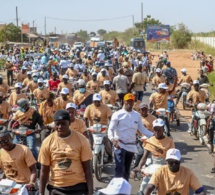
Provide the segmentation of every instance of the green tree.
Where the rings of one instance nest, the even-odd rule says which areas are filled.
[[[152,25],[163,24],[158,20],[156,19],[151,17],[151,15],[147,15],[147,17],[143,19],[143,22],[137,23],[135,23],[135,27],[139,29],[142,29],[146,31],[147,24],[148,25]]]
[[[8,41],[15,42],[20,42],[21,40],[21,31],[20,27],[15,26],[13,23],[10,23],[6,25],[1,29],[0,34],[0,42]],[[23,38],[24,42],[27,38],[27,37],[24,33]]]
[[[172,33],[171,37],[171,41],[174,47],[177,48],[181,49],[186,48],[187,48],[190,42],[191,42],[192,34],[189,30],[185,25],[186,24],[181,23],[176,27],[175,28]]]
[[[100,29],[96,32],[101,36],[102,36],[107,33],[107,31],[103,29]]]
[[[88,39],[89,41],[89,36],[87,32],[87,31],[80,30],[80,31],[76,33],[78,37],[79,35],[81,39],[81,41],[86,42]]]
[[[96,33],[94,32],[90,32],[90,37],[95,37],[96,35]]]

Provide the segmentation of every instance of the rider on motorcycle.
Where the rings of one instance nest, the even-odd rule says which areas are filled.
[[[4,96],[7,96],[7,93],[10,92],[10,88],[7,84],[3,82],[3,77],[4,76],[0,75],[0,92],[2,92]]]
[[[98,80],[97,82],[97,74],[98,73],[94,72],[92,74],[92,80],[90,80],[87,84],[87,88],[88,88],[94,92],[97,92],[97,94],[100,90],[100,84]]]
[[[61,93],[60,91],[61,96],[55,99],[55,103],[57,104],[58,108],[58,110],[62,109],[66,109],[67,102],[68,103],[73,102],[73,101],[71,97],[69,97],[69,89],[67,88],[62,88]]]
[[[33,108],[29,106],[28,100],[22,98],[16,102],[19,107],[19,109],[15,114],[11,120],[8,125],[8,129],[11,130],[15,128],[17,128],[21,125],[28,128],[28,129],[32,129],[34,130],[36,129],[36,125],[38,124],[40,125],[40,129],[43,129],[44,127],[43,119],[42,118],[40,114]],[[36,160],[38,153],[37,155],[36,144],[36,137],[35,133],[30,135],[29,135],[26,137],[27,145],[32,152]],[[15,135],[14,138],[13,142],[16,143],[18,143],[20,138],[19,135]]]
[[[26,189],[30,190],[35,187],[36,177],[37,179],[36,165],[36,161],[29,148],[23,145],[19,144],[15,144],[12,142],[12,138],[9,131],[7,131],[5,127],[1,126],[0,129],[0,154],[1,152],[0,159],[0,169],[3,170],[4,174],[6,178],[12,180],[17,183],[22,184],[26,184]]]
[[[49,93],[48,87],[47,89],[44,85],[44,80],[40,78],[39,80],[38,78],[38,88],[33,91],[33,96],[37,101],[38,102],[42,101],[47,98],[47,97]]]
[[[2,92],[0,92],[0,118],[5,119],[9,119],[9,115],[10,116],[12,112],[11,111],[11,107],[9,103],[5,101],[3,101],[4,96]]]
[[[159,68],[157,68],[156,71],[156,75],[152,80],[152,84],[156,89],[160,83],[164,83],[165,81],[164,77],[162,75],[162,70]]]
[[[72,98],[72,95],[74,91],[74,87],[72,83],[68,82],[69,80],[69,79],[68,75],[64,74],[62,77],[62,81],[63,80],[58,86],[57,96],[58,94],[59,96],[59,94],[63,87],[64,88],[68,88],[69,90],[69,94]]]
[[[166,153],[170,148],[174,148],[176,146],[175,145],[172,139],[164,135],[164,126],[165,124],[163,120],[161,119],[155,119],[153,122],[153,128],[154,136],[153,136],[144,142],[143,147],[144,145],[144,155],[141,160],[138,166],[135,170],[136,171],[141,171],[142,167],[146,164],[147,158],[151,158],[152,160],[152,164],[156,164],[163,165],[167,163],[165,161]],[[140,187],[140,191],[144,191],[145,188],[151,177],[145,176]]]

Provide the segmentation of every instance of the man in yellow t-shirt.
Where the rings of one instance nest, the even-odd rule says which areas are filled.
[[[145,84],[146,82],[147,84],[147,75],[142,72],[142,67],[141,65],[137,67],[137,72],[133,74],[131,87],[130,88],[130,92],[132,89],[138,93],[138,100],[142,101],[143,95],[143,91]]]
[[[23,87],[26,87],[32,80],[32,73],[33,72],[29,71],[27,73],[27,78],[25,78],[22,84]]]
[[[93,92],[94,92],[98,93],[100,90],[100,84],[98,80],[97,82],[97,74],[98,73],[94,72],[92,74],[92,80],[90,80],[87,84],[87,88],[88,88]]]
[[[22,184],[26,184],[27,189],[31,190],[30,189],[35,187],[36,177],[37,179],[36,165],[36,161],[32,153],[28,147],[23,145],[17,144],[12,143],[12,139],[9,131],[7,131],[5,127],[1,127],[0,134],[0,148],[1,146],[0,153],[0,169],[3,170],[4,174],[6,178],[12,180],[17,183]]]
[[[17,78],[17,82],[18,82],[22,83],[27,76],[26,71],[27,71],[27,67],[23,66],[21,71],[22,72],[18,73]]]
[[[3,82],[3,78],[1,74],[0,77],[0,92],[2,92],[4,96],[7,96],[7,94],[10,89],[8,85]]]
[[[143,145],[144,149],[144,154],[142,158],[139,163],[138,167],[136,170],[140,171],[145,164],[151,153],[152,159],[152,164],[163,165],[167,163],[165,161],[166,153],[170,148],[174,148],[175,146],[173,140],[170,138],[165,136],[164,133],[164,126],[165,124],[163,120],[161,119],[155,119],[153,122],[153,126],[154,136],[150,137]],[[147,176],[146,175],[143,179],[140,189],[140,191],[144,191],[148,182],[150,178]]]
[[[3,97],[4,97],[2,92],[0,92],[0,118],[7,119],[9,119],[9,117],[11,113],[11,107],[9,103],[5,101],[3,101]]]
[[[71,97],[69,97],[69,89],[67,88],[62,88],[61,92],[59,93],[62,95],[53,101],[57,104],[58,109],[66,109],[67,102],[68,103],[74,102],[73,101]]]
[[[188,168],[185,167],[180,165],[181,159],[181,154],[179,150],[174,148],[167,150],[166,157],[167,165],[162,166],[156,170],[156,171],[152,176],[144,192],[145,195],[150,195],[152,191],[156,188],[157,188],[157,195],[174,194],[181,195],[185,195],[189,194],[189,191],[191,187],[195,192],[195,194],[202,195],[204,195],[204,189],[200,183],[198,178],[196,176],[193,171]]]
[[[66,74],[70,77],[75,77],[76,78],[78,74],[78,71],[74,69],[74,65],[73,64],[69,64],[68,67],[68,68],[65,74]]]
[[[38,101],[36,102],[39,102],[45,100],[49,95],[49,91],[50,93],[49,89],[44,86],[44,82],[43,79],[39,78],[41,79],[38,79],[38,88],[33,91],[34,98]]]
[[[152,84],[155,88],[156,89],[160,83],[164,83],[165,81],[164,77],[162,75],[162,70],[159,68],[157,68],[156,71],[156,75],[152,80]]]
[[[63,80],[60,84],[59,82],[57,94],[59,95],[59,94],[63,87],[64,88],[68,88],[69,89],[69,93],[70,97],[72,97],[74,90],[73,84],[69,82],[68,83],[69,79],[68,75],[64,74],[62,77],[62,81]]]
[[[106,79],[107,80],[111,81],[110,75],[109,77],[107,74],[107,70],[103,68],[101,70],[101,74],[98,74],[97,77],[98,82],[99,81],[101,87]]]
[[[50,194],[73,194],[77,193],[85,195],[93,194],[93,181],[91,165],[92,152],[89,143],[85,137],[79,133],[69,128],[70,124],[70,116],[67,110],[58,110],[54,115],[54,120],[56,128],[56,131],[48,136],[42,143],[39,155],[38,160],[41,164],[39,194],[45,195],[45,187],[48,182],[47,188]]]
[[[32,75],[33,79],[32,81],[28,83],[26,91],[30,90],[30,94],[33,94],[34,90],[38,88],[38,74],[37,73],[33,73]]]
[[[98,93],[101,95],[102,99],[102,103],[105,104],[110,104],[114,106],[115,106],[117,102],[119,108],[120,106],[119,98],[118,96],[116,92],[116,91],[110,89],[110,82],[111,81],[107,80],[106,81],[105,80],[103,84],[104,86],[104,90],[102,90]]]

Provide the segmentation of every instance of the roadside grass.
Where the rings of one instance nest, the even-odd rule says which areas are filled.
[[[5,64],[5,60],[4,59],[0,59],[0,70],[2,70]]]
[[[208,78],[211,84],[212,82],[213,86],[208,88],[210,89],[210,101],[215,99],[215,72],[210,72],[212,73],[208,74]]]

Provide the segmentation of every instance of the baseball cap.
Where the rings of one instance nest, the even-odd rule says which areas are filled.
[[[200,80],[194,80],[193,83],[193,85],[198,84],[200,84],[199,81]]]
[[[83,79],[79,79],[78,82],[79,87],[80,86],[84,85],[85,87],[86,83]]]
[[[23,98],[22,98],[17,101],[17,105],[21,108],[28,104],[28,100]]]
[[[22,88],[22,84],[20,83],[16,83],[14,87],[17,88]]]
[[[148,108],[148,104],[142,102],[139,106],[140,109],[144,108]]]
[[[158,85],[158,89],[168,89],[167,85],[165,83],[161,83]]]
[[[72,103],[67,103],[66,108],[67,109],[72,108],[76,110],[77,106],[76,108],[76,104]]]
[[[100,94],[96,93],[93,95],[93,101],[101,101],[102,99]]]
[[[166,65],[171,65],[170,61],[168,61],[167,60]]]
[[[32,74],[32,72],[30,71],[28,71],[27,74]]]
[[[27,70],[27,67],[23,66],[22,69],[23,70]]]
[[[43,83],[44,82],[43,79],[39,78],[41,79],[38,79],[38,83]]]
[[[66,120],[70,121],[70,115],[68,111],[66,110],[59,110],[55,112],[53,119],[55,121],[62,120]]]
[[[110,81],[109,80],[105,80],[103,83],[103,85],[110,85]]]
[[[166,154],[166,160],[173,159],[179,161],[181,160],[181,155],[180,150],[173,148],[172,148],[168,150]]]
[[[181,72],[187,73],[185,72],[188,71],[184,68],[180,70],[182,71]]]
[[[1,74],[0,77],[1,78],[3,78]]]
[[[161,73],[163,71],[159,68],[157,68],[156,71],[157,73]]]
[[[69,94],[69,89],[67,88],[62,88],[61,92],[59,93],[64,94]]]
[[[101,72],[105,71],[106,73],[106,69],[102,68],[101,71]]]
[[[128,181],[127,181],[123,178],[113,178],[110,182],[106,188],[105,188],[98,191],[107,195],[113,195],[122,194],[129,195],[131,194],[131,190],[132,188]]]
[[[65,79],[69,79],[68,75],[64,74],[62,78]]]
[[[155,119],[153,122],[153,127],[161,127],[165,125],[164,121],[163,120],[158,118],[159,119]]]
[[[129,93],[127,93],[124,97],[124,99],[125,101],[130,100],[135,100],[135,96],[133,94]]]
[[[109,62],[105,62],[105,66],[108,67],[110,66]]]
[[[74,67],[74,64],[71,63],[67,66],[70,67]]]
[[[33,72],[32,77],[37,76],[39,75],[36,73],[34,73]]]
[[[93,71],[92,76],[96,75],[95,76],[98,74],[95,72],[94,73]]]

